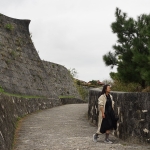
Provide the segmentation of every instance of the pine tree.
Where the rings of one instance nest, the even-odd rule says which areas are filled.
[[[135,20],[132,18],[128,18],[126,13],[122,13],[120,9],[117,8],[116,11],[115,15],[116,17],[116,21],[111,24],[111,26],[113,33],[117,34],[118,39],[116,43],[113,47],[113,52],[110,52],[103,56],[103,59],[106,65],[111,67],[112,68],[117,65],[117,73],[112,72],[111,71],[110,76],[114,79],[120,80],[124,82],[131,82],[140,83],[143,88],[147,85],[150,85],[150,15],[146,15],[144,14],[140,16]]]

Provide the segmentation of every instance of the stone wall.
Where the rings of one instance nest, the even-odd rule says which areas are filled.
[[[23,98],[11,97],[1,94],[0,95],[0,150],[11,150],[14,137],[14,133],[16,128],[16,123],[18,119],[19,118],[36,111],[61,105],[61,101],[58,99],[27,99]]]
[[[61,96],[65,95],[65,96],[69,95],[74,97],[82,99],[81,98],[81,97],[77,91],[76,87],[75,86],[72,78],[69,71],[63,66],[58,64],[53,63],[51,62],[44,61],[42,62],[45,69],[48,75],[48,78],[52,80],[49,80],[47,79],[48,84],[54,87],[54,91],[56,95]]]
[[[124,140],[135,143],[141,142],[145,142],[150,143],[150,93],[127,93],[115,92],[111,92],[112,95],[115,102],[115,112],[118,116],[119,115],[118,127],[115,133],[116,136]],[[100,95],[101,91],[95,90],[90,90],[89,96],[88,115],[89,119],[95,124],[97,124],[98,120],[98,113],[99,115],[98,108],[98,99]]]
[[[67,69],[60,65],[48,62],[42,61],[39,56],[35,48],[30,36],[29,30],[29,26],[30,20],[22,20],[10,18],[1,14],[0,15],[0,86],[6,91],[12,93],[17,93],[27,95],[31,95],[44,96],[57,99],[59,95],[72,95],[78,98],[80,98],[79,94],[75,87]]]
[[[3,95],[5,94],[0,94],[0,150],[11,150],[14,138],[15,128],[16,130],[16,124],[18,119],[25,116],[26,115],[33,113],[39,110],[43,110],[45,109],[54,107],[59,106],[64,104],[68,104],[73,103],[71,104],[79,103],[83,103],[85,102],[79,99],[71,99],[73,100],[65,99],[61,99],[43,98],[31,98],[33,99],[21,98],[14,97]]]
[[[74,98],[63,98],[61,99],[60,99],[62,104],[64,105],[67,104],[75,104],[82,103],[86,103],[86,101],[80,99]]]

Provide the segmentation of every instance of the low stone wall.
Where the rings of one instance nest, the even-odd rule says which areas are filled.
[[[115,113],[119,115],[118,127],[115,133],[116,136],[124,140],[129,141],[133,143],[144,142],[150,143],[150,93],[129,93],[117,92],[113,92],[111,93],[115,102]],[[100,95],[101,91],[95,90],[90,90],[89,95],[88,115],[88,118],[95,124],[97,124],[98,120],[98,113],[99,115],[98,106],[98,99]]]
[[[61,101],[60,100],[52,99],[29,99],[21,98],[11,97],[4,95],[0,94],[0,150],[11,150],[15,132],[17,120],[21,117],[22,117],[28,114],[32,113],[36,111],[61,105]]]
[[[63,98],[62,97],[61,102],[63,105],[68,104],[74,104],[81,103],[85,103],[87,102],[80,99],[74,98]]]

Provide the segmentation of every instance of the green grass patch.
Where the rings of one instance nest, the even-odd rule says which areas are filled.
[[[38,96],[26,95],[16,94],[4,92],[5,95],[16,97],[21,98],[29,98],[27,99],[34,98],[47,98],[43,96]]]
[[[29,115],[25,115],[21,117],[17,117],[16,120],[16,122],[14,122],[15,130],[12,144],[12,150],[15,150],[15,147],[18,136],[18,134],[22,125],[23,118],[24,120],[26,116],[27,117]]]
[[[0,85],[0,93],[4,92],[4,90]]]
[[[67,95],[65,96],[64,94],[63,96],[59,96],[60,99],[65,98],[74,98],[76,97],[69,95],[71,96]]]
[[[15,27],[11,24],[7,24],[5,25],[5,29],[6,29],[10,31],[12,31],[14,28]]]
[[[5,91],[0,85],[0,93],[3,93],[4,95],[16,97],[21,98],[26,98],[30,99],[31,98],[47,98],[43,96],[39,96],[27,95],[17,94],[5,92]]]

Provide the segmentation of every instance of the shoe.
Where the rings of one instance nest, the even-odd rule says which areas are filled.
[[[108,139],[105,139],[104,143],[110,144],[114,143]]]
[[[97,142],[98,135],[97,134],[93,134],[93,141],[96,142]]]

